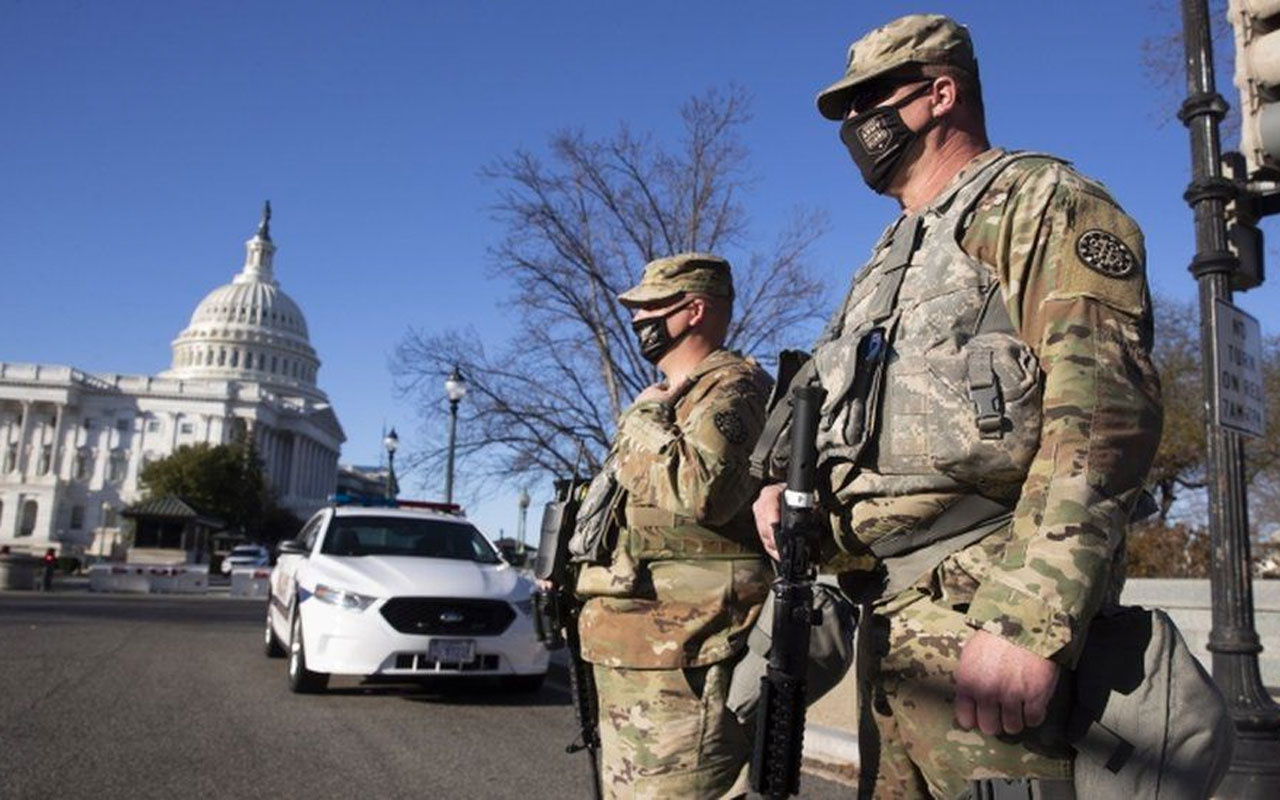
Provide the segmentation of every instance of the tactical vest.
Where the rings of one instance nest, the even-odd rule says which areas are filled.
[[[625,553],[629,562],[664,560],[693,560],[756,557],[763,554],[749,504],[743,507],[727,522],[712,526],[658,507],[641,503],[627,493],[613,476],[617,454],[615,450],[610,452],[601,473],[594,479],[578,512],[578,524],[569,547],[575,561],[589,564],[620,563],[619,554]],[[692,383],[674,403],[686,402]],[[736,366],[731,363],[702,374],[700,380],[716,370]]]
[[[820,467],[830,472],[830,487],[838,498],[978,490],[995,497],[1016,497],[1038,446],[1041,426],[1041,376],[1036,356],[1012,329],[995,272],[990,266],[968,255],[960,245],[974,205],[999,174],[1028,153],[1001,153],[919,212],[903,215],[881,238],[870,261],[857,273],[844,304],[815,347],[812,364],[826,393],[818,435]]]

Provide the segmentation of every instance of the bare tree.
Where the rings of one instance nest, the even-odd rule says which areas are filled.
[[[635,395],[656,378],[652,367],[639,356],[627,313],[615,296],[635,283],[645,262],[683,251],[709,251],[731,258],[737,297],[727,346],[768,359],[828,312],[824,287],[808,270],[809,248],[827,227],[821,213],[797,211],[783,227],[768,253],[751,252],[746,201],[751,185],[740,131],[749,118],[749,100],[742,90],[733,88],[692,98],[680,108],[681,138],[672,146],[622,125],[614,135],[598,139],[570,129],[551,135],[545,156],[523,149],[493,163],[482,174],[497,186],[496,217],[505,225],[505,237],[491,249],[493,272],[515,286],[505,305],[518,329],[512,340],[491,353],[474,331],[409,330],[396,348],[391,365],[401,393],[416,398],[427,430],[439,430],[446,418],[439,382],[456,364],[468,382],[467,402],[460,408],[458,454],[471,476],[523,483],[542,477],[595,470],[608,446],[617,417]],[[443,446],[412,454],[409,466],[435,470],[445,455]]]

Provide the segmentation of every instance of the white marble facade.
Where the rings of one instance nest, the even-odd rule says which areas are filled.
[[[269,204],[256,234],[247,244],[246,265],[230,284],[215,289],[199,304],[187,328],[173,341],[173,366],[157,376],[92,374],[67,366],[0,362],[0,545],[36,553],[50,547],[69,554],[107,555],[120,540],[120,509],[142,497],[137,478],[143,465],[194,443],[226,444],[242,433],[252,434],[277,501],[303,518],[323,504],[336,486],[338,453],[345,436],[335,414],[315,380],[319,364],[301,310],[280,288],[273,274]]]

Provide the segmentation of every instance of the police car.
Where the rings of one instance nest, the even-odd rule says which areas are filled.
[[[536,635],[533,613],[533,584],[502,559],[496,548],[452,505],[406,501],[377,506],[369,499],[336,497],[334,504],[314,514],[295,540],[283,542],[271,576],[264,637],[268,657],[288,657],[289,685],[294,692],[323,692],[332,674],[413,680],[441,676],[496,676],[512,689],[535,692],[546,676],[550,655]]]

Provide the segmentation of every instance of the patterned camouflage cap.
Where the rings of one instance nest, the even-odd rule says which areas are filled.
[[[977,76],[978,68],[968,30],[946,16],[918,14],[902,17],[870,32],[850,46],[845,75],[818,95],[817,106],[823,116],[832,120],[841,120],[848,109],[854,87],[906,65],[948,65],[957,67]]]
[[[640,306],[665,300],[687,292],[732,299],[734,295],[730,263],[723,258],[707,253],[683,253],[657,259],[646,265],[641,281],[638,285],[620,294],[618,299],[626,306]]]

